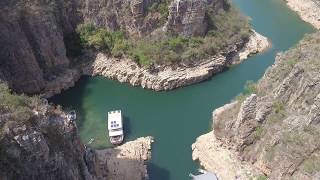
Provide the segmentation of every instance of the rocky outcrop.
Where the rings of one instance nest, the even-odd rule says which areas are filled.
[[[73,32],[76,26],[81,22],[93,22],[97,25],[112,29],[122,29],[130,34],[139,36],[145,32],[149,32],[157,27],[158,18],[157,14],[151,15],[147,15],[147,8],[154,2],[145,0],[137,1],[102,1],[98,0],[94,1],[72,1],[66,2],[62,0],[54,0],[49,3],[38,0],[30,1],[14,0],[16,1],[2,0],[0,4],[0,78],[8,83],[15,91],[29,94],[40,93],[47,95],[51,95],[72,86],[79,77],[79,72],[69,68],[75,64],[70,65],[70,62],[66,55],[66,50],[64,42],[64,37]]]
[[[38,103],[31,105],[34,100],[31,100],[29,107],[22,107],[24,112],[11,112],[4,113],[6,107],[0,106],[0,148],[0,170],[0,179],[6,180],[15,179],[59,179],[63,180],[94,179],[99,178],[99,173],[96,169],[96,158],[94,154],[89,159],[86,152],[90,150],[82,145],[77,134],[77,128],[75,124],[69,122],[64,112],[59,109],[42,103]],[[33,109],[28,108],[33,106]]]
[[[49,97],[70,87],[78,80],[82,72],[76,69],[77,61],[70,62],[66,55],[65,37],[74,31],[75,27],[81,22],[92,22],[97,26],[103,27],[113,30],[122,30],[135,39],[155,31],[164,25],[162,14],[152,8],[165,4],[161,1],[151,0],[117,1],[102,1],[98,0],[90,1],[85,0],[65,2],[61,0],[53,0],[49,5],[39,0],[35,0],[31,2],[18,0],[14,1],[1,1],[0,12],[0,78],[8,83],[11,88],[20,93],[33,94],[37,93]],[[266,48],[268,43],[266,39],[253,31],[248,43],[243,39],[237,44],[232,45],[220,55],[188,64],[183,63],[170,65],[152,67],[151,69],[138,66],[135,62],[125,59],[120,61],[99,54],[93,64],[87,66],[91,67],[86,74],[101,75],[124,82],[128,82],[133,85],[155,90],[168,90],[196,83],[207,79],[213,75],[220,72],[231,63],[239,63],[250,54],[256,53]],[[169,11],[169,17],[165,26],[167,30],[176,34],[188,36],[201,35],[206,34],[208,21],[206,14],[208,7],[212,11],[225,8],[226,2],[222,0],[214,1],[208,1],[181,0],[172,2]]]
[[[147,9],[154,3],[160,2],[156,0],[136,0],[128,1],[124,0],[114,1],[109,0],[105,1],[97,0],[84,0],[81,9],[83,16],[85,22],[93,22],[96,26],[103,27],[113,30],[121,30],[126,32],[132,37],[140,37],[149,33],[160,27],[161,23],[160,21],[161,15],[157,12],[151,12]]]
[[[249,95],[243,100],[240,97],[239,100],[215,110],[213,114],[214,125],[213,126],[213,132],[205,136],[210,138],[210,145],[203,143],[202,137],[198,139],[194,147],[194,159],[198,158],[205,167],[211,170],[214,170],[223,177],[226,175],[222,167],[229,168],[230,163],[223,165],[217,165],[215,160],[224,154],[227,147],[227,152],[233,152],[231,158],[237,165],[246,164],[251,164],[251,169],[258,169],[271,179],[319,179],[320,164],[320,144],[317,140],[320,136],[319,132],[320,128],[319,121],[320,110],[319,106],[320,80],[319,72],[320,66],[319,61],[320,55],[318,51],[319,47],[320,34],[316,33],[308,36],[294,48],[284,53],[279,54],[274,65],[268,69],[264,76],[258,83],[255,88],[250,88],[253,94]]]
[[[48,104],[46,100],[35,97],[31,97],[11,95],[8,89],[0,83],[0,160],[0,179],[7,180],[15,179],[19,180],[30,179],[44,179],[75,180],[85,179],[86,180],[104,179],[113,180],[123,180],[127,179],[138,180],[144,179],[148,176],[145,162],[151,158],[151,143],[154,141],[152,137],[139,138],[134,141],[128,142],[118,147],[100,150],[96,150],[82,144],[78,135],[76,122],[70,119],[67,114],[59,108]],[[15,103],[18,100],[20,104]]]
[[[201,136],[197,138],[196,142],[192,146],[192,157],[194,161],[197,160],[199,161],[201,166],[207,168],[205,169],[211,172],[215,172],[218,178],[221,179],[232,180],[230,179],[244,180],[253,179],[261,174],[258,170],[252,167],[250,163],[239,160],[233,151],[227,148],[222,146],[222,143],[218,140],[216,138],[212,132]]]
[[[172,90],[172,89],[196,83],[209,78],[213,74],[222,71],[225,66],[226,60],[224,57],[220,56],[206,61],[194,67],[184,68],[186,67],[179,67],[175,69],[170,66],[162,67],[163,69],[152,72],[147,68],[141,67],[134,61],[130,59],[122,59],[121,61],[118,59],[110,58],[101,53],[99,53],[96,58],[90,70],[86,70],[89,74],[96,75],[101,75],[108,78],[117,80],[121,82],[129,83],[134,86],[140,86],[144,88],[151,89],[158,91],[165,90]]]
[[[234,63],[240,62],[255,54],[260,53],[270,48],[271,46],[271,42],[265,37],[258,33],[253,30],[251,30],[252,32],[248,42],[247,42],[245,46],[239,53],[239,59],[234,61]]]
[[[148,179],[147,167],[145,163],[147,161],[151,158],[151,144],[153,141],[153,137],[146,137],[142,138],[139,138],[133,141],[128,142],[120,146],[113,148],[102,150],[96,150],[99,164],[107,169],[101,171],[105,173],[103,175],[104,179],[113,180],[124,180],[128,179],[133,180],[137,180]]]
[[[221,0],[214,0],[216,1],[208,0],[175,0],[170,3],[169,9],[169,14],[168,19],[165,26],[165,30],[170,32],[176,34],[184,36],[202,36],[206,34],[208,29],[208,21],[206,16],[206,12],[209,6],[212,8],[212,11],[215,11],[224,7],[225,1]]]
[[[50,5],[41,1],[35,0],[36,1],[4,0],[0,2],[0,78],[8,82],[9,86],[19,92],[30,93],[40,93],[49,88],[47,84],[52,85],[53,77],[59,76],[68,72],[69,61],[66,55],[66,51],[64,43],[64,34],[72,32],[77,21],[76,12],[72,7],[76,5],[76,1],[71,1],[67,4],[60,0],[52,1]],[[60,84],[54,87],[50,86],[55,90],[62,86]]]
[[[202,36],[206,33],[207,27],[207,23],[205,20],[205,15],[206,11],[207,3],[206,1],[188,0],[174,0],[169,7],[169,13],[168,20],[165,27],[168,31],[173,32],[180,35],[189,36],[193,36],[195,35]]]
[[[51,77],[52,79],[51,81],[47,81],[45,85],[45,89],[43,91],[42,96],[48,98],[60,93],[62,91],[74,86],[75,84],[80,78],[82,74],[81,73],[78,69],[68,69],[63,72],[59,73],[59,75],[56,75]]]
[[[288,6],[293,10],[297,12],[304,21],[308,22],[314,26],[315,28],[320,29],[320,2],[316,0],[286,0]]]
[[[137,63],[130,59],[121,59],[111,58],[101,53],[97,54],[94,61],[91,66],[87,64],[84,69],[85,74],[92,75],[101,75],[108,78],[117,80],[121,82],[129,83],[134,86],[141,86],[141,87],[158,91],[167,90],[171,90],[176,88],[193,84],[203,81],[220,72],[232,63],[239,62],[239,52],[257,53],[257,50],[264,50],[260,47],[268,48],[268,40],[262,36],[253,31],[252,34],[253,38],[250,38],[250,46],[245,46],[246,50],[241,49],[238,52],[237,47],[229,48],[232,50],[225,54],[233,54],[232,57],[228,57],[221,55],[205,60],[203,60],[191,65],[186,65],[182,64],[173,66],[162,66],[149,68],[141,67]]]

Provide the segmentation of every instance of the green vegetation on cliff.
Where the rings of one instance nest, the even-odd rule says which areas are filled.
[[[232,142],[227,146],[231,145],[237,152],[243,160],[253,163],[270,179],[276,179],[280,177],[284,179],[318,179],[319,175],[320,165],[320,96],[320,32],[307,36],[293,48],[285,52],[278,54],[274,65],[269,68],[261,80],[257,84],[251,83],[247,83],[244,94],[237,98],[238,100],[234,105],[225,112],[221,113],[214,121],[214,133],[222,142]]]
[[[90,158],[86,158],[86,153],[83,146],[78,138],[76,127],[74,124],[66,124],[66,114],[59,108],[48,105],[46,100],[41,99],[37,96],[30,97],[23,95],[16,94],[9,89],[6,84],[0,82],[0,170],[0,179],[86,179],[83,177],[95,177],[95,172],[88,171],[89,166],[95,166]]]
[[[29,97],[25,95],[18,95],[14,93],[10,90],[6,84],[0,82],[0,116],[7,116],[16,121],[22,123],[32,122],[32,108],[40,103],[40,99],[38,96],[30,97]],[[3,131],[1,130],[0,130],[1,133]]]
[[[160,0],[158,1],[153,3],[148,9],[151,13],[155,13],[157,12],[161,14],[161,24],[165,24],[163,23],[165,22],[167,17],[168,17],[169,13],[168,7],[170,2],[172,1],[170,0]]]
[[[137,39],[133,39],[125,35],[125,32],[115,31],[115,32],[106,30],[105,28],[97,27],[90,23],[81,24],[77,27],[76,34],[70,35],[69,40],[72,42],[67,43],[67,52],[72,56],[80,54],[81,48],[91,48],[105,53],[115,57],[128,56],[137,61],[140,65],[147,66],[153,64],[168,64],[180,62],[194,62],[217,55],[222,52],[227,51],[228,47],[243,43],[248,39],[250,27],[247,19],[243,16],[235,9],[231,7],[226,10],[222,9],[217,12],[212,12],[208,8],[206,15],[206,21],[208,21],[208,28],[205,36],[191,37],[185,37],[163,32],[159,32]],[[167,16],[167,10],[165,10],[164,6],[168,6],[168,1],[164,1],[163,3],[156,3],[150,7],[149,11],[159,11],[163,16]]]

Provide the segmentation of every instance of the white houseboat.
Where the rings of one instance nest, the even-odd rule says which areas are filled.
[[[120,110],[115,110],[117,111],[112,111],[108,112],[108,127],[110,142],[115,145],[121,144],[122,143],[124,138],[123,125],[122,115]]]

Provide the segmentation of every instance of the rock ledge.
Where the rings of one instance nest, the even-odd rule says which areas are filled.
[[[107,179],[114,180],[122,180],[126,179],[135,180],[148,179],[147,168],[145,162],[151,158],[151,145],[154,141],[152,137],[143,137],[137,139],[133,141],[128,142],[118,147],[101,150],[96,150],[97,155],[99,163],[101,167],[106,169],[100,172],[106,172],[103,176]]]

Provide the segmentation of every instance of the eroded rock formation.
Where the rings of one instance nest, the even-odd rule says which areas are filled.
[[[101,75],[110,79],[114,79],[124,83],[129,83],[134,86],[140,86],[147,89],[151,89],[156,91],[169,90],[189,85],[203,81],[224,70],[228,65],[241,62],[243,60],[248,56],[264,50],[270,46],[268,39],[252,31],[249,42],[250,46],[246,46],[242,48],[244,42],[240,43],[239,48],[235,45],[229,48],[230,50],[223,55],[218,55],[209,59],[196,61],[192,65],[180,64],[165,66],[159,66],[151,68],[141,67],[134,61],[130,59],[122,59],[112,58],[100,53],[91,57],[87,57],[87,59],[94,58],[94,62],[84,66],[84,73],[90,75]]]
[[[206,33],[207,27],[207,23],[205,20],[205,15],[207,6],[207,2],[204,0],[174,0],[169,7],[169,15],[166,27],[167,30],[175,33],[181,35],[188,36],[199,35],[197,36],[203,35]]]
[[[91,22],[98,26],[107,28],[113,30],[122,30],[126,32],[133,37],[140,37],[149,33],[156,29],[160,27],[160,14],[157,12],[149,12],[148,9],[153,3],[158,2],[157,0],[134,0],[130,1],[122,0],[115,1],[111,0],[104,1],[98,0],[83,0],[81,11],[83,14],[83,18],[85,22]]]
[[[219,156],[219,152],[215,153],[218,149],[223,148],[234,153],[233,161],[238,162],[242,161],[247,164],[251,164],[252,168],[257,168],[271,179],[319,179],[320,171],[319,164],[320,160],[319,125],[320,105],[319,107],[320,79],[319,72],[320,66],[319,61],[320,57],[319,48],[320,33],[315,33],[317,34],[309,35],[294,48],[278,56],[274,65],[268,69],[263,77],[256,86],[256,90],[242,101],[239,100],[214,111],[213,116],[214,124],[211,138],[220,146],[211,145],[215,149],[211,151],[199,142],[201,139],[200,137],[195,145],[195,159],[199,158],[203,165],[213,171],[219,171],[219,166],[207,161],[204,157],[210,157],[214,159]],[[202,154],[206,154],[201,157],[196,154]],[[242,175],[242,178],[246,179],[246,177]]]
[[[165,30],[170,32],[176,34],[184,36],[202,36],[206,34],[208,29],[208,21],[206,15],[206,10],[210,7],[213,11],[217,11],[220,9],[225,7],[226,5],[225,1],[221,0],[175,0],[170,3],[169,9],[169,14],[168,19],[165,26]]]
[[[77,21],[75,9],[71,8],[76,4],[73,2],[66,4],[62,1],[57,0],[49,2],[35,1],[13,1],[5,0],[0,2],[0,78],[8,82],[11,87],[20,92],[29,93],[36,93],[41,92],[46,88],[46,84],[55,79],[56,77],[65,72],[69,65],[69,61],[66,55],[66,50],[64,44],[64,34],[72,31]]]
[[[37,0],[27,1],[17,0],[13,1],[5,0],[0,2],[0,78],[8,83],[11,88],[18,92],[30,94],[39,93],[49,97],[70,87],[79,79],[82,73],[78,66],[77,61],[70,61],[66,55],[65,38],[73,32],[79,23],[90,22],[97,26],[113,30],[121,30],[127,33],[131,38],[137,38],[153,32],[162,31],[165,24],[167,31],[186,36],[204,35],[207,31],[206,9],[217,10],[225,7],[226,3],[222,0],[206,0],[200,1],[188,0],[172,1],[168,12],[170,16],[166,20],[166,13],[151,9],[156,5],[165,2],[156,0],[112,1],[90,0],[70,1],[57,0],[47,1]],[[206,60],[191,64],[181,64],[148,69],[142,68],[131,61],[124,60],[120,63],[116,60],[98,57],[91,72],[95,75],[101,75],[133,84],[156,90],[168,90],[202,81],[223,70],[231,61],[238,62],[250,54],[255,53],[265,48],[267,43],[265,39],[253,33],[247,46],[243,48],[248,41],[244,39],[230,47],[224,52],[220,52],[226,57],[219,55]],[[231,60],[230,55],[237,58]],[[120,71],[115,71],[121,66]],[[244,50],[238,55],[238,52]]]
[[[100,150],[96,150],[82,144],[78,135],[76,122],[69,119],[66,113],[58,107],[51,106],[37,98],[31,98],[23,96],[13,96],[7,95],[10,97],[1,97],[0,112],[0,179],[5,180],[10,180],[15,179],[20,180],[38,179],[53,180],[57,179],[62,180],[93,180],[97,179],[102,180],[122,180],[126,179],[137,180],[145,179],[148,176],[145,162],[151,158],[151,144],[153,141],[153,137],[140,138],[134,141],[128,142],[118,147]],[[11,99],[16,99],[27,102],[27,105],[22,103],[15,108],[7,108],[10,106],[15,105]],[[1,90],[0,95],[3,95]],[[1,88],[4,87],[0,84]]]
[[[96,150],[99,163],[105,168],[103,177],[108,180],[128,180],[126,179],[135,180],[139,180],[148,179],[147,167],[145,163],[147,161],[151,158],[151,145],[153,141],[153,137],[142,137],[144,138],[139,138],[133,141],[128,142],[120,146],[113,148],[101,150]]]
[[[59,109],[43,104],[37,104],[33,109],[27,109],[24,114],[20,113],[17,118],[16,112],[9,112],[3,113],[4,109],[1,106],[0,123],[0,129],[1,133],[0,140],[0,170],[0,179],[6,180],[17,179],[56,179],[67,180],[90,179],[95,179],[99,178],[99,174],[97,166],[95,153],[87,157],[89,149],[84,147],[79,138],[77,132],[77,128],[75,124],[68,121],[65,113]],[[29,110],[31,111],[30,118],[26,119],[27,113]]]

